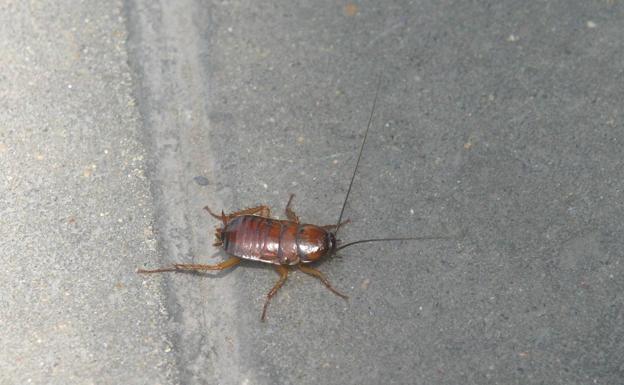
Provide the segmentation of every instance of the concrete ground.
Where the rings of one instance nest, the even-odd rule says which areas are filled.
[[[616,1],[487,2],[409,1],[374,2],[234,1],[209,2],[128,0],[108,2],[8,2],[0,13],[0,102],[0,291],[0,384],[570,384],[620,384],[624,376],[624,237],[623,64],[624,5]],[[350,300],[338,299],[316,280],[295,270],[269,307],[267,323],[258,321],[266,294],[278,277],[270,266],[248,263],[217,274],[137,275],[135,269],[194,262],[216,263],[225,256],[212,246],[215,220],[202,210],[205,205],[228,212],[265,203],[280,217],[290,193],[297,193],[293,207],[305,223],[330,224],[337,221],[381,73],[381,86],[375,117],[345,214],[353,222],[340,231],[344,241],[373,237],[448,235],[450,240],[355,245],[317,266]]]

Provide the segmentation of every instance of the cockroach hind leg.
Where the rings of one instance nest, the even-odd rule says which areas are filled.
[[[177,270],[182,271],[220,271],[238,265],[241,261],[241,259],[237,257],[231,257],[224,261],[214,265],[198,264],[175,264],[174,266]]]
[[[324,275],[323,273],[318,270],[306,265],[300,264],[299,263],[298,267],[301,271],[318,279],[332,292],[345,300],[349,299],[347,295],[343,294],[335,289]]]
[[[267,295],[263,308],[261,319],[262,323],[266,321],[266,315],[269,303],[273,297],[283,285],[286,281],[288,276],[288,268],[283,265],[276,265],[275,269],[280,276],[277,282],[272,288]]]
[[[220,271],[235,266],[241,262],[241,259],[237,257],[232,257],[222,262],[214,265],[198,264],[175,264],[171,267],[150,270],[142,269],[137,269],[137,273],[149,273],[172,272],[195,271]]]

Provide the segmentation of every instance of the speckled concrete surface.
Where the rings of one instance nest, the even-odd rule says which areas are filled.
[[[145,262],[150,266],[182,261],[217,261],[200,255],[212,255],[212,229],[217,223],[200,210],[206,203],[229,211],[264,203],[280,214],[290,191],[298,194],[294,205],[302,219],[316,224],[336,221],[374,94],[376,75],[383,74],[378,113],[346,213],[353,221],[340,236],[349,240],[372,236],[443,233],[459,236],[455,241],[375,245],[345,250],[342,257],[319,264],[336,286],[352,297],[346,303],[306,276],[295,272],[271,305],[267,324],[258,322],[264,296],[277,278],[270,268],[249,263],[214,277],[180,275],[157,278],[169,283],[171,303],[180,321],[175,348],[184,382],[198,383],[215,378],[222,383],[349,384],[617,383],[622,379],[623,331],[622,223],[623,155],[622,107],[623,13],[620,2],[466,2],[434,1],[347,2],[255,1],[193,2],[151,5],[136,0],[130,8],[138,15],[131,24],[134,66],[142,79],[142,103],[149,133],[162,244],[169,248],[165,260]],[[198,175],[209,183],[197,184]]]
[[[622,261],[624,165],[622,118],[623,4],[614,1],[478,2],[424,1],[353,2],[251,1],[128,2],[6,3],[2,13],[0,164],[2,170],[0,239],[1,324],[0,383],[365,384],[619,384],[624,376],[624,283]],[[278,278],[270,267],[249,263],[219,274],[139,276],[133,270],[190,261],[213,263],[224,257],[211,246],[215,221],[201,210],[207,204],[227,211],[269,203],[280,216],[289,193],[297,193],[294,208],[304,221],[323,224],[336,221],[381,71],[383,78],[376,118],[345,215],[353,221],[339,236],[346,240],[389,235],[452,234],[454,241],[382,244],[354,247],[317,266],[350,298],[346,303],[309,277],[295,272],[271,304],[267,323],[258,322],[265,294]]]
[[[0,384],[162,384],[175,382],[177,377],[171,345],[167,339],[168,313],[158,281],[143,281],[133,270],[147,257],[156,258],[158,248],[153,232],[153,206],[145,171],[145,150],[140,143],[140,121],[132,94],[132,79],[127,65],[126,32],[121,2],[3,2],[0,13],[0,96],[0,235],[0,346]]]

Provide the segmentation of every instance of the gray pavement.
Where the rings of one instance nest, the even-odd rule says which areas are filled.
[[[0,235],[0,326],[0,384],[124,384],[167,383],[176,370],[172,344],[169,340],[166,298],[158,282],[145,280],[133,273],[134,269],[147,258],[156,260],[159,249],[153,226],[154,206],[145,172],[146,152],[140,142],[142,126],[132,94],[134,84],[127,64],[126,33],[121,3],[35,2],[4,3],[0,12],[1,79],[0,140]]]
[[[500,2],[365,2],[351,3],[286,1],[160,2],[129,0],[124,3],[10,3],[0,12],[2,31],[0,137],[0,201],[1,323],[0,383],[363,384],[621,384],[624,377],[623,172],[622,131],[624,8],[620,2]],[[340,232],[344,241],[383,236],[449,234],[454,240],[358,245],[317,266],[351,299],[343,301],[310,277],[296,271],[270,305],[267,323],[258,322],[264,298],[277,276],[269,266],[246,263],[220,274],[168,274],[139,277],[134,269],[190,261],[214,263],[224,257],[212,245],[216,221],[201,210],[206,205],[226,212],[266,203],[281,217],[289,193],[297,193],[294,209],[305,222],[325,224],[336,222],[372,103],[378,73],[383,77],[376,116],[345,215],[353,221]]]

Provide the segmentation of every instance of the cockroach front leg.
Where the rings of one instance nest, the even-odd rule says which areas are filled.
[[[174,264],[173,267],[149,270],[142,269],[138,269],[136,273],[152,273],[169,272],[192,271],[205,271],[224,270],[231,267],[238,265],[241,261],[241,259],[237,257],[232,257],[222,262],[214,265],[198,264]]]
[[[263,323],[266,319],[266,314],[269,303],[272,298],[283,285],[286,281],[288,276],[288,268],[283,265],[276,265],[276,270],[280,276],[280,277],[268,294],[264,304],[261,319]]]
[[[348,296],[343,294],[339,292],[332,286],[328,280],[320,271],[309,266],[304,265],[299,263],[298,267],[301,271],[305,273],[315,277],[319,279],[330,291],[344,299],[348,299]]]
[[[285,208],[285,213],[287,217],[289,220],[294,222],[299,223],[299,219],[292,209],[290,207],[295,194],[291,194],[289,198],[288,202]]]

